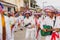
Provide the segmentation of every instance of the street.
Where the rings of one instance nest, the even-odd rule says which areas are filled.
[[[25,27],[23,31],[19,30],[16,31],[18,32],[15,32],[15,37],[14,35],[15,40],[25,40],[25,34],[26,30]],[[44,40],[45,38],[46,37],[41,37],[42,39],[40,40]],[[30,38],[28,39],[30,40]]]
[[[16,32],[15,33],[15,37],[14,35],[15,39],[16,40],[25,40],[25,28],[23,31],[19,30]]]
[[[18,32],[15,32],[14,40],[25,40],[25,35],[26,29],[24,27],[23,31],[19,30],[16,31]],[[31,40],[30,37],[29,40]]]
[[[52,40],[57,39],[55,40],[60,40],[60,0],[0,0],[0,40]],[[50,30],[51,29],[53,30]]]

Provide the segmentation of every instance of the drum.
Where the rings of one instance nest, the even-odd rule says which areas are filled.
[[[42,29],[41,32],[41,36],[45,36],[53,34],[52,33],[52,31],[50,31],[44,32]],[[52,29],[52,26],[47,25],[43,25],[43,28],[46,29]]]

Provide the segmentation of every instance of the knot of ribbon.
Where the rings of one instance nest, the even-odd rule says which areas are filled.
[[[57,32],[53,32],[52,35],[51,40],[56,40],[56,38],[59,38],[59,34]]]

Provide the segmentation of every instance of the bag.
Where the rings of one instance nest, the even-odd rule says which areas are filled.
[[[52,33],[52,31],[44,32],[42,29],[41,31],[41,36],[45,36],[53,34]],[[46,29],[51,29],[53,27],[48,25],[43,25],[43,28]]]

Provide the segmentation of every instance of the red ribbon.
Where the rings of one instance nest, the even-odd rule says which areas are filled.
[[[56,32],[53,32],[52,35],[51,40],[56,40],[56,38],[59,38],[59,34],[56,34]]]
[[[39,30],[37,30],[36,38],[38,38]]]

